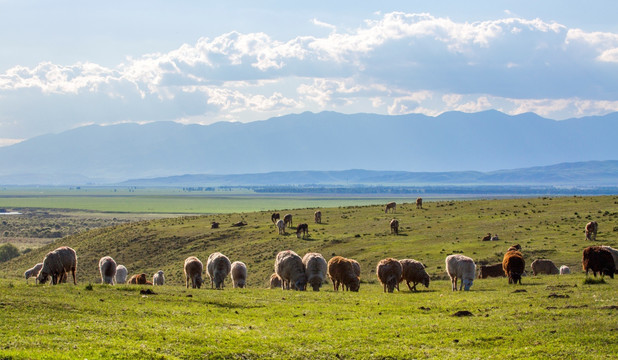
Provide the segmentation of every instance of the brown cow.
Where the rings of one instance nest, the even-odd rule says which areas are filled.
[[[416,199],[416,208],[418,209],[422,209],[422,205],[423,201],[420,197]]]
[[[585,227],[585,234],[586,240],[595,241],[598,229],[598,224],[596,221],[592,221],[588,223],[587,223]]]

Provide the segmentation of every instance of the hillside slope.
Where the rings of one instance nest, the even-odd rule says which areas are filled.
[[[159,269],[164,270],[168,283],[183,283],[182,266],[185,258],[193,255],[201,259],[205,264],[209,254],[216,251],[224,253],[233,261],[240,260],[247,264],[249,271],[249,285],[263,287],[273,270],[274,258],[278,251],[291,249],[301,255],[311,251],[321,252],[327,260],[336,254],[357,259],[361,263],[363,281],[375,281],[374,268],[379,260],[386,257],[418,259],[428,266],[427,271],[434,277],[444,277],[444,257],[458,251],[472,257],[478,262],[499,262],[508,246],[514,243],[522,244],[527,266],[537,258],[550,258],[558,265],[567,264],[577,273],[581,268],[581,251],[591,243],[584,241],[583,227],[591,218],[599,222],[598,243],[618,247],[618,196],[584,198],[576,197],[474,201],[446,201],[426,203],[423,209],[416,209],[415,204],[400,204],[395,214],[386,214],[381,206],[350,207],[322,209],[323,224],[313,224],[313,209],[279,210],[282,215],[289,212],[294,215],[294,224],[305,222],[309,224],[310,234],[309,239],[298,239],[289,228],[287,235],[278,235],[270,220],[270,212],[200,216],[146,221],[94,230],[60,239],[48,246],[36,250],[0,265],[0,271],[4,277],[15,278],[22,277],[25,270],[43,259],[47,252],[59,246],[66,245],[74,248],[78,255],[78,281],[99,283],[98,260],[105,255],[112,256],[118,263],[127,266],[130,274],[144,272],[151,275]],[[392,217],[398,218],[401,225],[400,236],[391,235],[388,224]],[[500,241],[483,243],[480,239],[488,232],[499,234]],[[242,219],[248,223],[244,228],[229,226]],[[221,222],[220,229],[210,229],[211,221]]]

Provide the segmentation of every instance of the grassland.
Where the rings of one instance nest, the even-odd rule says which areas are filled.
[[[0,265],[0,338],[7,339],[0,348],[0,358],[427,358],[611,358],[618,350],[618,280],[607,279],[605,284],[585,285],[580,263],[582,249],[591,243],[584,241],[583,224],[594,218],[600,225],[597,243],[618,247],[618,196],[462,201],[439,201],[426,204],[422,211],[411,204],[400,204],[395,214],[386,214],[380,205],[322,208],[323,224],[312,224],[314,208],[277,207],[280,213],[293,213],[294,223],[309,222],[310,237],[299,240],[292,231],[279,236],[270,221],[270,211],[176,217],[114,225],[68,236]],[[311,251],[321,252],[327,259],[336,254],[357,259],[361,263],[363,279],[359,293],[336,293],[326,284],[319,293],[264,290],[277,252],[289,248],[301,254]],[[471,292],[453,293],[445,279],[444,259],[448,254],[463,253],[484,264],[500,261],[505,249],[514,242],[522,245],[527,265],[537,258],[550,258],[559,266],[567,263],[576,274],[568,276],[525,277],[522,286],[509,286],[505,279],[476,280]],[[221,251],[231,259],[244,261],[249,267],[249,288],[218,291],[208,289],[188,290],[182,287],[182,262],[191,254],[205,260],[213,251]],[[404,292],[383,295],[373,270],[380,259],[388,257],[414,258],[425,263],[433,281],[429,288],[417,293]],[[43,258],[47,251],[63,244],[73,247],[78,253],[78,285],[42,286],[24,284],[23,271]],[[154,289],[157,295],[140,295],[140,287],[99,285],[97,262],[104,254],[127,266],[130,273],[164,271],[169,285]],[[391,235],[387,224],[392,217],[400,219],[401,235]],[[488,232],[499,234],[501,241],[485,242],[479,240]],[[241,219],[248,223],[243,227],[229,226]],[[222,223],[219,229],[210,229],[212,220]],[[471,316],[452,316],[465,309]]]

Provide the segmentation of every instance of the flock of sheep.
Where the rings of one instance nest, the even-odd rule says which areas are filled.
[[[359,291],[361,268],[356,260],[335,256],[328,261],[319,253],[311,252],[302,257],[290,249],[278,253],[275,259],[274,271],[270,279],[270,288],[306,290],[308,284],[317,292],[328,276],[333,285],[333,290],[338,292],[340,285],[342,290]],[[396,260],[390,257],[379,261],[375,271],[385,293],[399,290],[399,284],[405,281],[410,291],[417,291],[416,287],[419,283],[428,288],[430,279],[423,264],[413,259]],[[36,275],[36,282],[43,284],[51,278],[51,284],[56,284],[67,281],[68,273],[72,274],[74,284],[76,284],[77,255],[72,248],[64,246],[48,253],[42,261],[24,273],[26,279]],[[212,288],[223,289],[225,280],[229,274],[234,288],[245,288],[247,280],[247,265],[241,261],[230,262],[228,257],[219,252],[214,252],[207,259],[206,270]],[[502,263],[490,265],[481,265],[477,278],[507,276],[509,284],[521,283],[521,279],[525,274],[525,263],[521,250],[521,246],[517,244],[510,247],[504,255]],[[127,282],[128,269],[124,266],[118,265],[110,256],[104,256],[98,261],[102,284],[125,284],[165,285],[164,271],[159,271],[153,275],[151,283],[145,273],[133,275]],[[582,266],[586,273],[592,271],[595,277],[597,273],[614,277],[618,262],[618,251],[608,246],[589,246],[583,251]],[[446,270],[451,280],[453,292],[457,290],[457,282],[460,281],[459,290],[469,290],[477,276],[474,260],[461,254],[448,255],[445,260]],[[184,263],[185,287],[200,288],[203,282],[202,275],[204,271],[203,263],[196,256],[189,256]],[[570,274],[570,269],[565,264],[559,268],[549,259],[537,259],[531,263],[532,275],[545,274]],[[282,220],[277,212],[270,217],[279,231],[292,224],[292,217],[289,213]],[[586,225],[586,239],[595,240],[598,227],[597,222],[591,222]],[[385,212],[396,210],[396,204],[392,202],[386,205]],[[317,224],[321,222],[321,212],[316,210],[314,219]],[[398,223],[391,222],[391,232],[398,233]],[[301,223],[301,231],[306,233],[308,226]],[[416,206],[422,209],[422,199],[418,198]]]

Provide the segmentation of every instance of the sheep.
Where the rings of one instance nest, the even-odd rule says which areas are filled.
[[[289,227],[293,225],[293,223],[292,214],[286,214],[283,219],[287,227]]]
[[[327,271],[327,263],[325,259],[321,254],[317,253],[307,253],[302,257],[302,262],[305,267],[305,273],[307,278],[307,282],[311,285],[314,291],[319,291],[320,288],[325,279]]]
[[[246,286],[247,274],[247,267],[245,263],[238,261],[236,261],[231,264],[231,269],[230,274],[233,286],[233,288],[243,288]]]
[[[38,275],[38,274],[41,269],[43,265],[43,263],[37,263],[35,266],[25,271],[24,274],[25,279],[27,280],[31,277]],[[35,284],[37,281],[35,277],[35,279]]]
[[[424,200],[420,197],[419,196],[416,200],[416,208],[418,209],[422,209],[423,201]]]
[[[273,273],[270,278],[269,284],[271,289],[276,288],[281,288],[282,286],[281,278],[275,273]]]
[[[598,230],[598,224],[596,221],[592,221],[588,223],[587,223],[585,227],[585,236],[586,240],[595,241]]]
[[[211,221],[211,229],[218,229],[220,225],[220,223],[218,222],[213,221],[212,223]]]
[[[399,225],[399,221],[396,219],[392,219],[390,222],[391,235],[392,234],[398,235]]]
[[[184,273],[186,281],[186,288],[189,288],[189,282],[190,280],[193,288],[200,288],[203,281],[202,279],[203,265],[202,263],[197,257],[191,256],[185,260],[184,267]]]
[[[211,288],[223,289],[225,279],[231,271],[231,263],[228,257],[224,255],[219,252],[216,252],[211,254],[208,258],[207,263],[207,273],[210,278],[211,282]]]
[[[128,280],[128,284],[148,285],[153,285],[153,283],[147,280],[147,275],[144,273],[140,273],[142,274],[138,274],[131,276],[132,277]]]
[[[45,256],[42,267],[38,274],[37,279],[39,283],[44,284],[51,275],[53,285],[57,284],[59,279],[61,282],[63,275],[71,271],[73,277],[74,285],[76,285],[76,275],[77,257],[75,251],[69,247],[63,246],[50,252]]]
[[[502,263],[495,263],[497,264],[487,265],[480,265],[479,275],[478,278],[484,279],[488,277],[504,277],[505,275],[502,265]]]
[[[110,256],[105,256],[100,259],[99,264],[99,269],[101,277],[102,284],[106,284],[113,285],[114,280],[117,269],[117,265],[115,261]]]
[[[522,253],[516,250],[510,250],[505,253],[502,264],[504,272],[508,279],[509,284],[515,284],[519,283],[521,286],[521,278],[524,273],[525,267],[525,262]]]
[[[164,272],[161,270],[158,271],[158,272],[153,275],[153,277],[152,281],[153,285],[157,285],[160,286],[164,285],[165,281]]]
[[[334,291],[338,291],[340,285],[342,285],[342,290],[348,289],[355,292],[359,291],[360,283],[360,278],[354,265],[352,260],[339,256],[335,256],[329,260],[327,273],[333,284]],[[359,266],[357,270],[361,270]]]
[[[383,285],[383,292],[387,292],[392,293],[396,287],[399,292],[399,283],[402,276],[403,269],[401,264],[398,260],[391,258],[387,258],[380,261],[376,267],[376,274],[379,280]]]
[[[509,251],[521,251],[521,246],[518,244],[514,244],[516,245],[513,245],[507,249],[507,253]]]
[[[420,262],[413,259],[403,259],[399,261],[402,266],[402,274],[399,282],[405,281],[409,289],[414,292],[418,291],[416,288],[417,284],[422,283],[427,289],[429,286],[430,278],[425,269],[425,266]],[[413,286],[411,287],[409,282],[413,282]]]
[[[356,276],[360,279],[361,274],[361,270],[360,265],[356,260],[352,259],[347,259],[351,262],[352,266],[355,276]],[[347,285],[346,284],[342,284],[342,287],[347,291],[349,290]]]
[[[538,274],[547,274],[552,275],[559,274],[559,270],[555,264],[551,260],[547,259],[537,259],[531,263],[531,267],[534,277]]]
[[[600,246],[590,246],[583,250],[582,265],[583,269],[588,277],[588,271],[592,270],[594,277],[599,272],[601,276],[608,275],[613,279],[616,271],[616,265],[610,251]]]
[[[473,284],[476,272],[476,267],[472,258],[459,254],[454,254],[446,257],[445,262],[447,272],[451,280],[452,286],[452,291],[457,291],[457,280],[461,279],[459,290],[460,292],[462,288],[467,292]]]
[[[559,269],[560,275],[564,275],[569,274],[571,273],[570,268],[566,265],[562,265]]]
[[[499,239],[498,234],[494,234],[493,236],[492,234],[490,241],[499,241]]]
[[[611,252],[615,264],[617,274],[618,272],[618,250],[615,249],[609,246],[603,245],[601,247]]]
[[[385,209],[385,213],[388,213],[389,208],[393,213],[396,212],[396,202],[390,202],[386,204]]]
[[[492,236],[491,233],[487,233],[487,235],[485,235],[482,239],[482,241],[490,241]]]
[[[308,224],[304,223],[297,225],[297,230],[296,232],[297,238],[301,238],[301,233],[303,240],[308,234]]]
[[[278,213],[273,213],[271,216],[271,220],[273,224],[277,222],[280,218],[280,214]]]
[[[278,275],[281,280],[281,288],[285,290],[290,290],[290,288],[294,288],[298,290],[304,291],[307,283],[307,277],[305,271],[305,267],[300,256],[291,250],[286,250],[278,253],[276,257],[274,269],[276,274]]]
[[[127,268],[123,265],[117,265],[115,277],[115,280],[116,284],[123,284],[125,283],[127,278],[128,272]]]
[[[321,224],[322,214],[320,210],[316,210],[314,214],[314,219],[315,223],[320,224]]]
[[[285,234],[285,221],[280,219],[276,221],[276,226],[278,230],[278,234]]]

